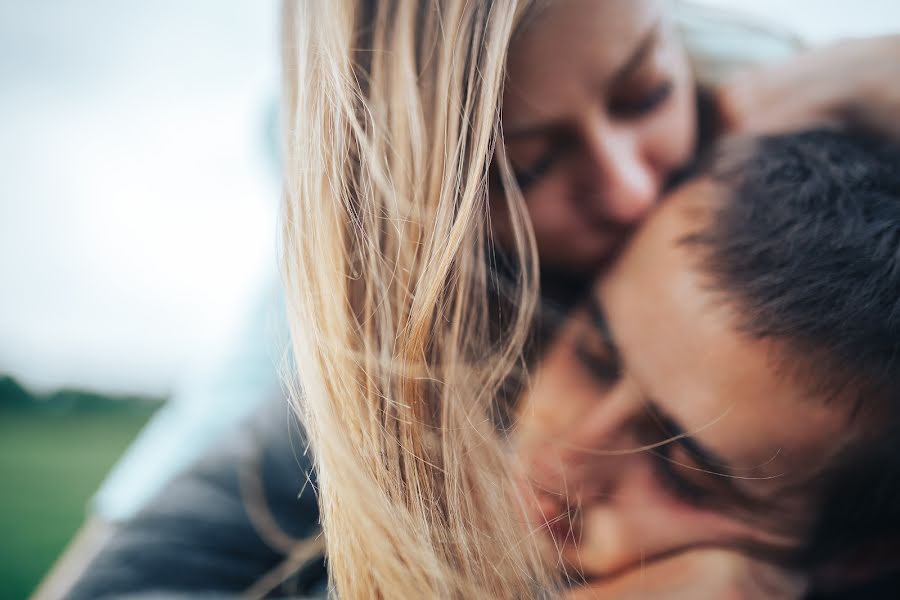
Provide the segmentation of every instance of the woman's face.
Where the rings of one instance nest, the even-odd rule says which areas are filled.
[[[665,0],[557,0],[540,11],[511,45],[501,117],[507,153],[525,198],[536,235],[542,265],[570,272],[592,272],[598,268],[655,203],[668,176],[690,158],[696,141],[695,86],[682,45],[667,16]],[[504,202],[493,202],[495,234],[502,242],[511,238],[509,223],[502,213]]]

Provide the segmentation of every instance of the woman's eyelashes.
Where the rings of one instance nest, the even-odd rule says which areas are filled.
[[[610,108],[614,115],[624,119],[639,119],[650,115],[663,105],[672,95],[675,86],[672,81],[667,80],[652,87],[648,90],[632,94],[624,94],[612,100]]]
[[[575,346],[575,355],[580,363],[594,379],[603,384],[607,385],[616,382],[621,376],[621,366],[617,360],[607,352],[593,348],[596,344],[582,338]]]
[[[577,140],[565,132],[556,132],[548,136],[549,140],[544,151],[535,159],[531,161],[529,167],[517,167],[513,164],[513,174],[521,191],[524,192],[544,177],[564,158],[578,146]]]
[[[664,105],[672,96],[674,85],[671,80],[665,80],[647,88],[634,92],[626,91],[610,99],[608,109],[611,117],[626,120],[637,120],[649,117]],[[527,167],[513,167],[513,174],[520,189],[523,193],[539,182],[547,175],[567,156],[579,151],[583,147],[574,136],[567,135],[561,139],[553,141],[543,153]]]
[[[555,147],[545,153],[529,167],[524,169],[513,168],[513,174],[520,189],[523,193],[537,182],[550,171],[557,161],[561,153]]]

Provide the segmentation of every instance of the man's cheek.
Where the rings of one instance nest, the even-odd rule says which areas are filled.
[[[578,425],[597,403],[595,383],[586,377],[571,349],[570,332],[563,331],[564,338],[551,349],[530,383],[530,387],[520,400],[516,420],[516,439],[523,445],[560,446],[565,444],[565,437],[569,431]]]
[[[667,554],[694,547],[712,545],[728,546],[743,541],[760,541],[760,534],[750,525],[710,510],[703,510],[670,500],[626,508],[598,505],[581,509],[580,514],[564,523],[571,524],[564,538],[556,538],[562,549],[562,556],[568,568],[582,573],[589,578],[600,578],[638,567],[642,564]]]

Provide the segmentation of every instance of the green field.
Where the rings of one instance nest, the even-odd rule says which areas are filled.
[[[0,378],[0,600],[26,598],[79,527],[84,517],[88,501],[109,469],[159,404],[143,400],[127,399],[110,399],[88,394],[65,392],[44,398],[33,398],[7,378]]]

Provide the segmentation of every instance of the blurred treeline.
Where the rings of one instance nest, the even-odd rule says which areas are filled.
[[[0,376],[0,599],[27,597],[50,567],[84,520],[90,499],[105,475],[145,422],[162,403],[159,399],[131,397],[112,397],[74,390],[63,390],[48,394],[33,394],[9,377]]]

